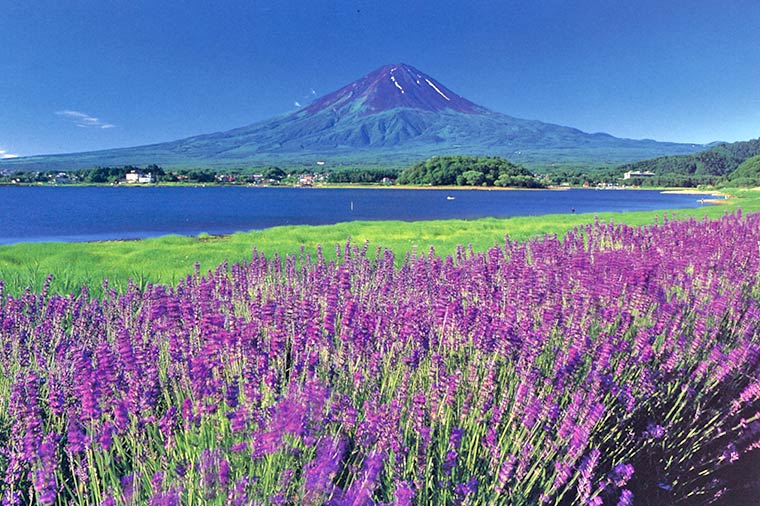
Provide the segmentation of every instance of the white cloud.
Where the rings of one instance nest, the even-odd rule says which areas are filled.
[[[0,149],[0,159],[9,159],[16,158],[20,155],[9,153],[4,149]]]
[[[69,110],[63,110],[61,111],[56,111],[55,114],[63,117],[73,122],[77,126],[83,128],[93,128],[106,129],[115,128],[114,124],[104,122],[98,118],[79,111]]]
[[[310,88],[308,93],[302,95],[300,99],[293,101],[293,105],[298,108],[304,107],[304,104],[309,104],[317,95],[316,91],[312,88]]]

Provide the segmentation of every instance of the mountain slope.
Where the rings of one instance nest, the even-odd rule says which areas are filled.
[[[726,176],[726,184],[730,186],[756,186],[760,185],[760,155],[745,159],[734,171]]]
[[[718,145],[706,150],[689,155],[661,157],[622,165],[614,170],[621,174],[628,171],[652,172],[659,176],[677,176],[716,177],[729,176],[746,160],[752,157],[760,155],[760,138],[752,140]]]
[[[6,168],[76,168],[106,165],[155,163],[166,166],[220,166],[269,163],[298,164],[327,160],[334,163],[399,165],[442,154],[499,155],[521,163],[534,164],[560,163],[611,164],[669,154],[692,153],[702,146],[616,138],[606,134],[589,134],[573,128],[517,118],[491,111],[460,96],[435,79],[409,65],[398,64],[384,66],[290,114],[228,131],[196,136],[176,141],[145,146],[72,154],[21,158],[0,165]]]

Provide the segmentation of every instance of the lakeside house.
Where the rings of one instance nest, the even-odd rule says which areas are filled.
[[[154,182],[154,179],[152,173],[145,174],[140,171],[133,170],[126,174],[126,183],[131,184],[150,184]]]
[[[68,184],[72,182],[72,179],[67,173],[63,172],[59,172],[59,173],[52,177],[54,183],[59,184]]]
[[[218,174],[215,178],[217,182],[223,183],[227,183],[232,184],[237,182],[236,178],[234,175],[228,174]]]

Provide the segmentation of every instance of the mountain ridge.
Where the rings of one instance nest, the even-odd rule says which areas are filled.
[[[457,154],[501,156],[523,164],[580,163],[598,165],[608,165],[666,155],[691,153],[703,147],[698,145],[617,138],[605,133],[586,133],[576,128],[517,118],[485,108],[462,97],[439,81],[410,65],[400,63],[383,66],[295,111],[278,117],[225,131],[198,135],[174,141],[139,146],[89,152],[19,158],[0,163],[0,168],[86,168],[94,165],[145,164],[155,163],[167,166],[231,166],[247,164],[307,164],[326,160],[333,164],[370,164],[401,165],[442,154]]]
[[[711,143],[712,147],[692,154],[684,155],[659,157],[620,165],[614,169],[615,173],[621,174],[625,172],[650,172],[658,176],[666,176],[674,178],[690,179],[694,181],[708,183],[723,177],[729,180],[745,177],[755,177],[754,173],[733,175],[745,161],[760,155],[760,138],[746,141],[740,141],[732,143]]]

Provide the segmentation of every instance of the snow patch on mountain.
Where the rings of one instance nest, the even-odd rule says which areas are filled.
[[[447,96],[439,89],[428,79],[426,77],[425,81],[439,94],[445,99],[450,102],[450,98]]]
[[[391,77],[390,77],[397,89],[398,88],[401,92],[401,93],[405,93],[405,92],[402,86],[396,81],[395,76],[391,75]]]

